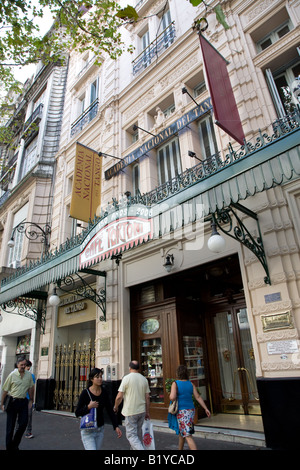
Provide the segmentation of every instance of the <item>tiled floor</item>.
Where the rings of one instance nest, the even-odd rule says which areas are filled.
[[[253,415],[247,415],[229,414],[223,413],[225,414],[218,414],[214,415],[210,418],[204,418],[200,420],[197,424],[199,426],[207,426],[223,428],[241,430],[251,431],[258,432],[264,432],[262,420],[261,416]]]

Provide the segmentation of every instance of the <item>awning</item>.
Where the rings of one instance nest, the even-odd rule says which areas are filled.
[[[179,228],[206,217],[229,206],[256,194],[292,180],[300,175],[300,129],[297,128],[284,135],[268,139],[264,136],[260,136],[254,148],[242,147],[240,152],[233,152],[228,158],[223,165],[211,174],[199,173],[199,165],[187,171],[169,183],[164,192],[159,194],[159,188],[155,197],[151,196],[153,203],[149,204],[149,199],[147,195],[141,196],[139,205],[145,204],[147,208],[151,208],[151,218],[153,225],[153,239],[158,238]],[[31,266],[20,269],[12,276],[2,281],[0,296],[0,305],[12,299],[42,288],[80,270],[80,255],[89,242],[105,224],[120,217],[120,205],[110,209],[109,213],[88,228],[83,238],[73,240],[72,245],[62,246],[59,250]],[[136,199],[135,204],[129,205],[125,203],[129,215],[136,205]],[[135,243],[129,249],[139,244]]]

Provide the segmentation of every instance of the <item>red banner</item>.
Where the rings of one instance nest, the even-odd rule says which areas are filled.
[[[216,124],[239,143],[243,146],[245,137],[230,80],[227,68],[227,62],[224,58],[210,43],[202,34],[199,34],[202,53],[207,78],[209,90],[211,95]]]

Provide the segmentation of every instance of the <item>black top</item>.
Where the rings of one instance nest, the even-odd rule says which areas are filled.
[[[97,409],[97,423],[99,427],[104,425],[104,418],[103,411],[105,407],[110,418],[114,429],[118,428],[117,418],[114,412],[113,413],[113,408],[107,392],[102,386],[102,393],[98,396],[94,395],[89,389],[89,394],[86,388],[83,390],[79,398],[78,404],[75,413],[76,417],[81,417],[89,413],[88,405],[92,398],[92,401],[96,401],[100,404]]]

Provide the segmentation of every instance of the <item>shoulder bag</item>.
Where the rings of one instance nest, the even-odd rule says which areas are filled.
[[[97,422],[97,408],[91,408],[88,414],[85,415],[81,417],[80,424],[80,429],[95,429],[98,427]],[[91,401],[92,401],[92,399],[90,393],[88,389],[86,389]]]
[[[178,399],[176,395],[176,399],[173,401],[171,401],[168,409],[168,413],[173,414],[173,415],[177,414],[178,410]],[[175,382],[176,384],[177,394],[178,396],[178,388],[176,380]]]

